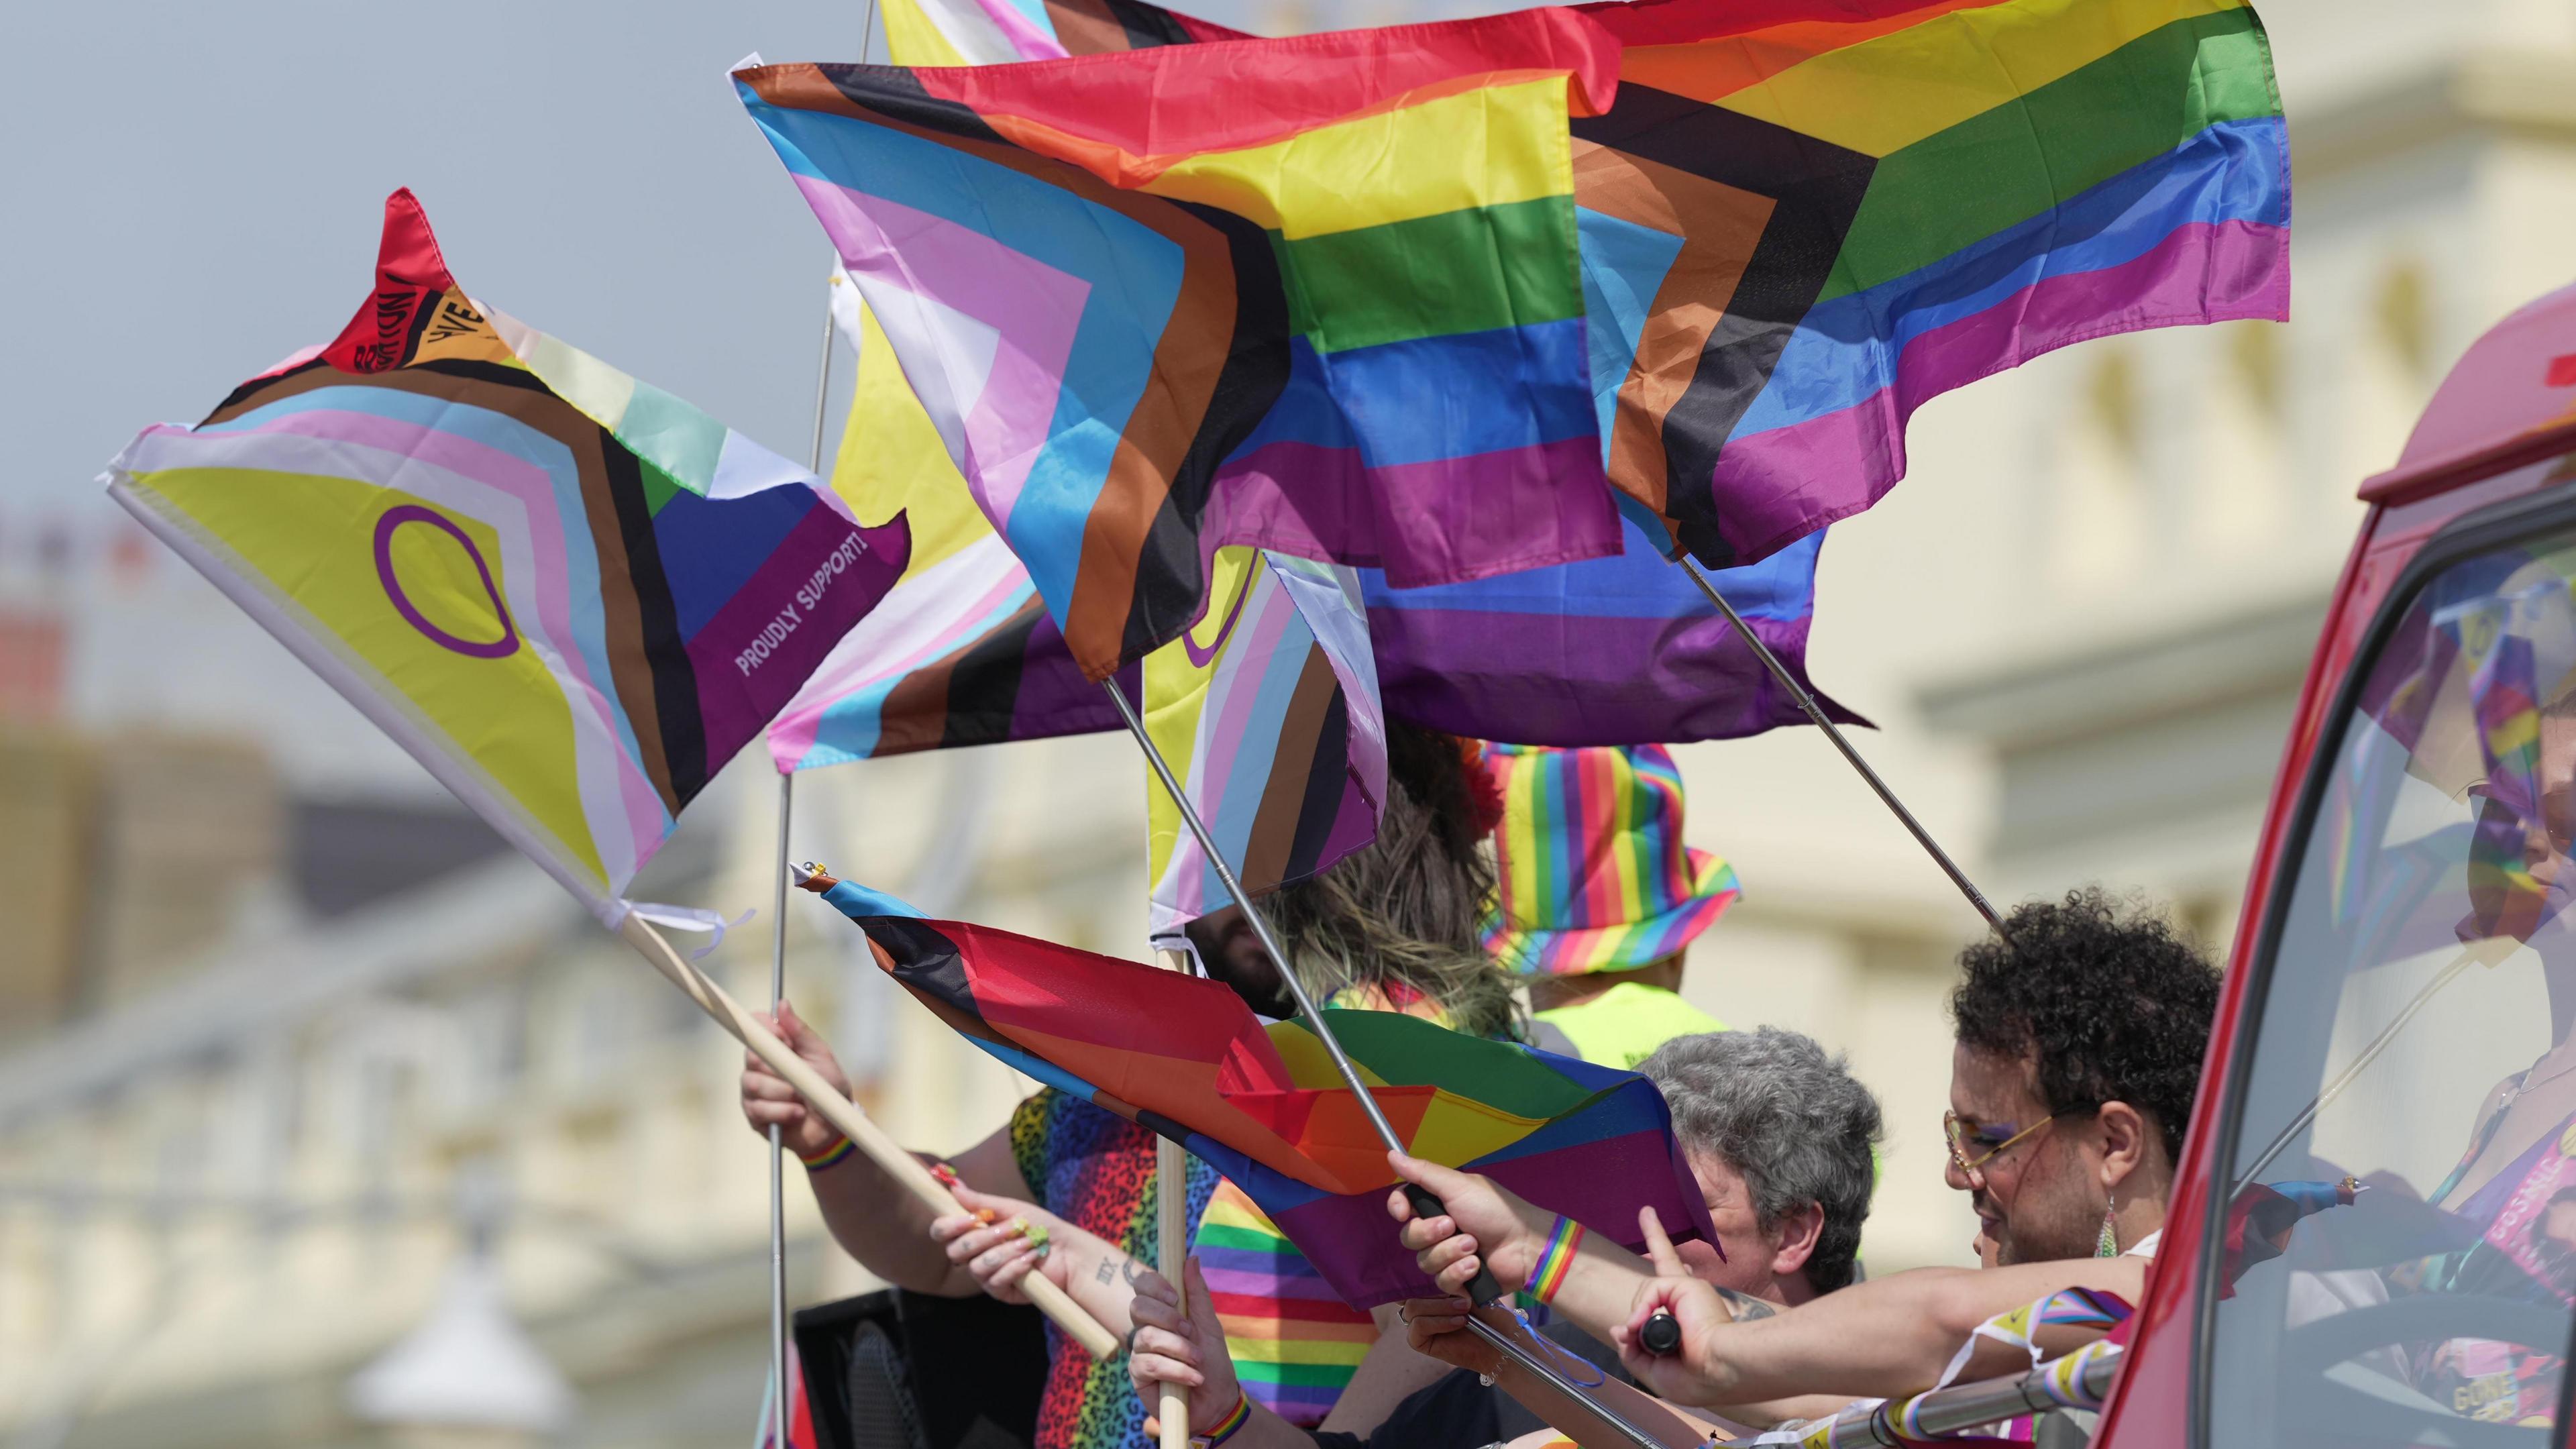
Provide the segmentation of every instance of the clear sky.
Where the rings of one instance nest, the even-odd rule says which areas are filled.
[[[10,451],[0,469],[0,564],[54,518],[94,527],[108,510],[91,480],[138,428],[156,421],[195,422],[237,383],[299,347],[332,338],[367,295],[384,194],[406,184],[420,196],[458,280],[479,298],[681,396],[792,458],[806,455],[828,244],[721,77],[753,49],[772,59],[856,60],[867,11],[851,1],[441,0],[433,5],[285,0],[93,0],[72,5],[0,4],[0,53],[12,58],[0,108],[0,267],[14,318],[0,394]],[[1263,28],[1301,18],[1261,0],[1229,0],[1201,13]],[[1369,19],[1399,19],[1431,5],[1369,5]]]

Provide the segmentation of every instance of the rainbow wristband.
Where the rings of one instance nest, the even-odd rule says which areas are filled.
[[[1244,1428],[1250,1419],[1251,1407],[1243,1391],[1239,1387],[1237,1400],[1230,1411],[1204,1434],[1191,1437],[1189,1443],[1196,1449],[1215,1449],[1232,1438]]]
[[[1559,1214],[1547,1241],[1534,1264],[1521,1290],[1542,1304],[1550,1303],[1561,1287],[1576,1256],[1585,1231],[1580,1224]]]
[[[836,1166],[850,1156],[855,1150],[853,1141],[844,1135],[832,1146],[813,1156],[798,1154],[799,1159],[810,1173],[823,1171]]]

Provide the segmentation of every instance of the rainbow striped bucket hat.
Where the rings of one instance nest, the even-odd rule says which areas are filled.
[[[1687,848],[1682,842],[1683,790],[1677,767],[1663,746],[1557,748],[1488,744],[1481,762],[1502,798],[1502,823],[1496,831],[1499,894],[1486,922],[1484,942],[1490,956],[1517,974],[1532,976],[1615,972],[1643,967],[1683,949],[1736,900],[1741,891],[1734,868],[1715,854]]]

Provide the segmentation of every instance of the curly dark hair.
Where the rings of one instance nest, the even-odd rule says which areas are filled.
[[[2072,891],[2060,902],[2028,902],[2009,913],[2001,937],[1989,937],[1960,953],[1965,976],[1950,1000],[1959,1044],[1998,1057],[2035,1057],[2037,1092],[2053,1113],[2117,1100],[2151,1115],[2170,1154],[2177,1159],[2197,1086],[2219,991],[2220,974],[2168,919],[2137,904],[2116,902],[2097,887]]]

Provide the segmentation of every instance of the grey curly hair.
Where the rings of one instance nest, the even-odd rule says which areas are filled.
[[[1822,1206],[1820,1237],[1804,1268],[1810,1286],[1821,1293],[1847,1286],[1853,1279],[1862,1226],[1868,1214],[1875,1175],[1872,1147],[1882,1136],[1881,1110],[1873,1095],[1850,1074],[1846,1061],[1800,1033],[1767,1026],[1753,1031],[1725,1031],[1677,1037],[1658,1048],[1637,1069],[1662,1089],[1677,1138],[1687,1152],[1717,1155],[1743,1176],[1758,1220],[1766,1231],[1810,1201]]]

